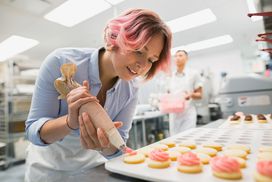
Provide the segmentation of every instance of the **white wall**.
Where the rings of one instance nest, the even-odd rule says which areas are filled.
[[[201,54],[197,55],[193,55],[189,57],[189,61],[187,66],[200,71],[203,70],[207,70],[209,69],[212,74],[212,80],[215,94],[217,93],[219,86],[221,76],[221,72],[227,72],[229,77],[230,76],[236,76],[245,75],[246,73],[246,68],[245,64],[246,64],[245,60],[243,60],[241,56],[241,52],[238,50],[228,50],[230,51],[225,51],[209,54],[203,54],[206,56],[202,56]],[[150,93],[159,91],[158,90],[158,86],[156,84],[157,80],[163,78],[163,77],[164,76],[161,75],[157,76],[152,80],[143,85],[142,86],[140,90],[139,97],[139,103],[148,103],[148,98],[150,94]],[[175,66],[174,69],[172,70],[175,70]]]
[[[217,93],[219,87],[221,75],[221,72],[227,72],[229,77],[230,76],[236,76],[245,75],[246,73],[246,67],[245,62],[241,57],[241,52],[238,50],[229,50],[229,51],[210,54],[205,54],[205,56],[200,55],[198,56],[193,56],[189,57],[189,61],[187,66],[199,70],[211,70],[209,71],[213,74],[212,76],[212,80],[215,93]]]

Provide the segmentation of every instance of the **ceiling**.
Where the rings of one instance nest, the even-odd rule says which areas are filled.
[[[87,20],[71,28],[68,28],[46,20],[43,17],[45,14],[65,1],[66,0],[0,0],[0,20],[1,24],[0,33],[0,42],[4,40],[13,34],[35,39],[39,41],[39,45],[23,53],[28,56],[32,60],[42,61],[48,53],[57,48],[62,47],[97,47],[103,45],[103,29],[107,21],[124,10],[131,8],[147,8],[153,10],[159,14],[163,20],[167,21],[208,8],[210,8],[217,17],[217,21],[195,28],[174,34],[173,46],[185,45],[190,43],[212,38],[218,36],[229,34],[233,37],[234,42],[230,44],[195,52],[192,54],[199,55],[211,54],[232,49],[240,50],[242,54],[250,55],[257,51],[257,45],[254,41],[258,33],[263,33],[264,30],[263,21],[252,22],[247,16],[248,10],[246,0],[164,0],[127,0],[119,4],[115,7],[103,12],[98,15]]]

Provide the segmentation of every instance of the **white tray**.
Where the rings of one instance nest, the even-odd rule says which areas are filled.
[[[267,119],[267,123],[259,123],[256,115],[252,115],[253,119],[253,121],[252,123],[248,123],[244,122],[244,116],[241,117],[241,121],[238,123],[231,123],[230,121],[231,115],[221,126],[220,124],[219,128],[228,128],[245,129],[272,129],[272,121],[269,116],[270,115],[265,115]]]
[[[173,139],[177,144],[184,140],[194,140],[198,146],[206,142],[216,142],[226,145],[234,143],[238,143],[245,144],[251,147],[251,154],[248,154],[247,167],[241,170],[244,177],[240,180],[234,180],[240,182],[253,182],[253,172],[255,171],[256,159],[258,153],[258,149],[260,145],[272,145],[272,134],[271,130],[253,130],[247,129],[243,130],[229,129],[222,129],[200,128],[194,128],[181,133],[167,139]],[[165,169],[153,169],[148,167],[146,162],[139,164],[127,164],[122,161],[123,155],[116,158],[105,162],[105,168],[109,171],[132,177],[133,177],[150,181],[171,181],[190,182],[195,181],[199,182],[201,181],[210,182],[231,181],[229,180],[224,180],[213,176],[209,165],[203,165],[203,172],[196,174],[188,174],[177,171],[177,162],[172,162],[170,167]],[[221,155],[220,151],[217,155]]]

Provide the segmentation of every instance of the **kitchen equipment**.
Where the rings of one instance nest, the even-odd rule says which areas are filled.
[[[272,102],[271,104],[272,96],[272,79],[264,77],[257,75],[250,75],[246,76],[227,78],[221,85],[218,96],[215,101],[219,103],[223,114],[223,118],[227,118],[227,116],[231,115],[236,112],[239,111],[246,113],[256,114],[261,113],[266,114],[272,112]]]

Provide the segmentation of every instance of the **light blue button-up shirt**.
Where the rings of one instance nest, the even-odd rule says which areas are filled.
[[[90,93],[96,97],[101,87],[101,81],[99,75],[99,54],[98,56],[99,49],[81,48],[64,48],[56,50],[47,56],[47,57],[41,66],[36,82],[29,114],[26,123],[26,133],[27,137],[34,145],[44,146],[48,145],[41,140],[39,132],[42,126],[48,121],[67,114],[68,110],[66,100],[58,100],[59,93],[56,90],[54,86],[54,81],[61,76],[60,68],[62,64],[67,63],[71,61],[77,65],[77,71],[74,78],[80,85],[84,80],[88,80],[90,85]],[[132,119],[137,102],[138,88],[136,80],[126,81],[119,79],[112,88],[107,91],[105,105],[104,103],[104,108],[113,121],[123,121],[123,126],[118,129],[125,142],[129,136],[128,134],[132,124]],[[72,134],[79,135],[79,130],[77,130]]]

